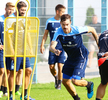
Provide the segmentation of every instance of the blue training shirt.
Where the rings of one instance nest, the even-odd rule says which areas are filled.
[[[98,59],[102,57],[102,55],[104,55],[107,51],[108,53],[108,30],[105,31],[100,35],[99,40],[99,44],[98,44],[100,48],[99,51],[98,55]]]
[[[60,27],[54,35],[54,36],[52,40],[53,41],[57,41],[57,39],[59,39],[65,52],[66,52],[68,56],[68,60],[73,61],[81,59],[84,59],[84,57],[87,57],[89,52],[88,51],[84,45],[83,46],[83,42],[82,39],[81,34],[87,33],[88,32],[88,28],[86,26],[84,27],[71,26],[71,32],[67,34],[62,31],[64,30]]]
[[[3,44],[4,38],[3,39],[4,35],[4,22],[5,18],[3,14],[1,17],[0,15],[0,44],[4,45]]]
[[[50,38],[50,42],[51,42],[56,31],[61,25],[60,24],[60,20],[56,20],[53,16],[52,18],[50,18],[47,20],[45,29],[49,31]],[[62,49],[62,48],[61,44],[59,40],[58,41],[57,39],[58,43],[56,47],[58,49]]]
[[[1,16],[0,17],[0,44],[4,45],[3,44],[4,38],[4,24],[5,16],[3,15]],[[10,17],[15,17],[14,13],[9,16]]]

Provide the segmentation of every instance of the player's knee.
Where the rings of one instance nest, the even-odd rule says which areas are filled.
[[[0,75],[3,75],[4,73],[4,68],[0,69]]]
[[[21,68],[18,72],[18,74],[22,74],[22,70]]]
[[[31,75],[32,71],[31,67],[26,69],[26,73],[27,75]]]
[[[72,79],[72,83],[77,86],[78,86],[77,80],[76,79]]]
[[[63,79],[62,82],[63,85],[66,86],[72,82],[66,79]]]
[[[53,70],[54,68],[54,66],[52,65],[50,65],[50,70]]]

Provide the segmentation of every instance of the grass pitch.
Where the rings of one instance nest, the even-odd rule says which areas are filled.
[[[57,90],[54,88],[54,84],[52,81],[51,83],[41,84],[33,84],[32,86],[30,95],[31,97],[36,99],[37,100],[73,100],[73,99],[67,91],[63,85],[62,84],[62,88],[61,90]],[[94,94],[92,98],[90,99],[87,98],[87,92],[86,87],[81,87],[75,86],[77,92],[81,99],[82,100],[95,100],[96,95],[96,91],[98,86],[100,82],[100,78],[94,78],[90,79],[85,79],[88,81],[93,81],[94,83]],[[103,99],[104,100],[108,100],[108,87],[106,90],[106,93]],[[6,97],[2,97],[1,99],[0,97],[0,100],[6,100]],[[20,100],[20,97],[18,96],[16,96],[16,100]],[[20,90],[21,92],[21,87]]]

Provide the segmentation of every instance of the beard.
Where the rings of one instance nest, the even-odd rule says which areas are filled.
[[[24,13],[19,13],[19,16],[24,16]]]

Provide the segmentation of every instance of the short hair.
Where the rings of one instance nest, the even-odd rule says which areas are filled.
[[[94,14],[92,17],[96,17],[98,16]]]
[[[71,22],[71,16],[68,14],[63,14],[61,17],[61,22],[66,21],[68,19],[70,19]]]
[[[20,9],[22,7],[27,7],[26,3],[22,1],[19,1],[17,4],[17,8]]]
[[[60,8],[66,9],[66,7],[61,4],[59,4],[55,7],[55,11],[62,9]]]
[[[15,6],[12,2],[7,2],[6,4],[6,8],[10,6],[12,7],[16,7]]]

